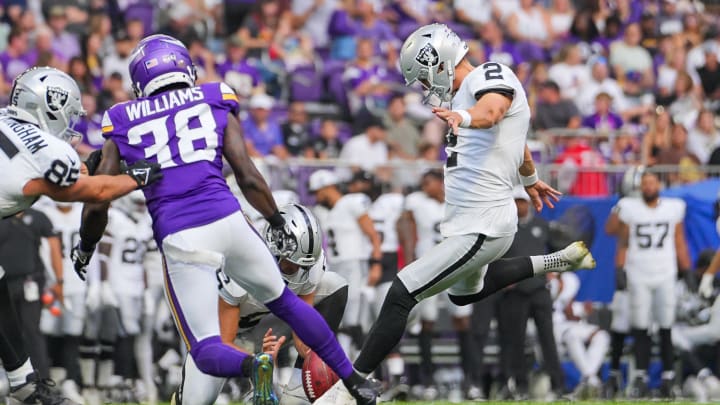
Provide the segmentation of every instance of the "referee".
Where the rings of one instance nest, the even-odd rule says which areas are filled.
[[[62,301],[62,255],[60,238],[54,234],[51,222],[44,214],[33,209],[28,209],[12,217],[0,221],[0,265],[4,270],[9,292],[9,297],[21,325],[24,342],[40,378],[49,378],[49,363],[46,342],[39,329],[39,323],[42,306],[40,297],[45,286],[45,270],[39,254],[39,248],[43,238],[47,238],[50,248],[52,266],[56,276],[56,282],[51,288],[58,298]],[[6,306],[7,302],[3,300],[0,304]]]
[[[498,298],[498,324],[502,345],[502,363],[506,378],[514,378],[519,398],[526,398],[528,391],[528,377],[529,371],[524,352],[527,321],[532,316],[537,329],[537,335],[542,351],[544,368],[550,377],[553,390],[558,395],[562,395],[564,383],[554,335],[553,322],[553,304],[551,296],[546,286],[546,278],[541,275],[520,282],[505,289],[505,293]],[[512,244],[504,257],[514,257],[546,254],[548,250],[549,227],[545,220],[532,214],[530,207],[530,198],[522,187],[516,187],[513,193],[518,213],[518,229]],[[490,266],[496,266],[501,262],[496,262]]]

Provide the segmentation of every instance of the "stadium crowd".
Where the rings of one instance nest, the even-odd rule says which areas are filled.
[[[604,170],[607,166],[673,165],[672,173],[663,178],[667,186],[703,180],[706,165],[720,165],[720,2],[709,0],[319,0],[5,0],[0,6],[0,104],[5,105],[15,77],[31,66],[53,66],[70,74],[80,86],[86,115],[76,127],[85,137],[77,148],[82,157],[103,146],[101,115],[110,106],[133,98],[128,68],[132,49],[145,36],[156,32],[174,36],[186,43],[198,71],[198,82],[224,81],[239,95],[241,122],[248,150],[285,201],[313,204],[321,189],[336,187],[339,194],[366,193],[373,202],[367,212],[385,237],[382,250],[396,262],[384,265],[381,283],[414,257],[416,236],[400,225],[414,215],[413,226],[432,209],[410,203],[413,192],[441,201],[442,172],[432,171],[444,161],[445,124],[431,115],[418,88],[406,88],[397,66],[401,42],[419,26],[433,21],[447,24],[467,42],[472,63],[497,62],[511,66],[525,86],[532,110],[533,150],[538,153],[540,166],[555,164],[558,186],[570,196],[606,196],[639,189],[640,181],[621,191],[622,176]],[[476,399],[489,395],[499,398],[524,399],[547,384],[542,399],[562,396],[574,390],[578,397],[600,396],[600,367],[610,349],[611,333],[591,304],[573,302],[580,285],[569,274],[561,280],[532,280],[462,312],[442,298],[427,305],[440,307],[448,319],[424,307],[401,350],[402,363],[389,358],[382,374],[389,386],[385,397]],[[18,303],[39,372],[58,381],[66,395],[82,403],[82,388],[98,386],[107,400],[132,402],[165,399],[180,382],[183,353],[168,310],[161,299],[162,280],[141,201],[135,195],[116,205],[136,216],[135,231],[120,227],[136,245],[121,251],[120,266],[133,266],[146,274],[134,280],[116,279],[112,268],[88,286],[66,292],[52,273],[59,264],[50,259],[25,265],[42,292],[28,297],[27,273],[17,273]],[[88,296],[73,304],[132,308],[139,315],[114,336],[88,343],[83,327],[63,331],[60,336],[45,336],[58,304],[42,290],[60,297],[79,293]],[[47,202],[36,211],[37,221],[14,219],[0,227],[0,236],[13,234],[13,229],[32,229],[26,247],[43,246],[42,257],[66,256],[76,237],[52,219],[71,214],[79,226],[78,207]],[[683,360],[678,384],[698,400],[720,399],[720,382],[714,377],[720,329],[714,343],[699,348],[715,355],[699,356],[688,341],[674,342]],[[529,212],[526,194],[516,195],[521,226],[512,254],[545,254],[553,244],[551,225]],[[713,320],[711,308],[694,293],[698,286],[679,281],[678,316],[687,328]],[[314,188],[304,183],[315,169],[338,166],[337,176]],[[17,257],[17,247],[0,238],[0,263],[7,271]],[[580,376],[567,386],[561,366],[565,359],[574,364]],[[358,348],[363,332],[343,330],[348,352]],[[83,360],[98,358],[97,378],[86,379]],[[223,398],[237,399],[247,382],[231,382]],[[447,356],[433,350],[433,341],[448,344],[460,357]],[[528,370],[527,358],[537,359],[549,382]],[[693,267],[704,270],[710,263],[706,254]],[[532,315],[536,327],[518,336]],[[328,207],[316,207],[321,226]],[[74,275],[66,259],[65,282]],[[363,299],[373,300],[373,292],[363,291]],[[534,356],[535,343],[542,348],[542,356]]]

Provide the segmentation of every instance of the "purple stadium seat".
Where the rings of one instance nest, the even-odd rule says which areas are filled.
[[[290,96],[291,101],[314,102],[320,101],[323,95],[323,89],[322,80],[315,67],[311,65],[312,66],[301,66],[297,68],[289,74]]]

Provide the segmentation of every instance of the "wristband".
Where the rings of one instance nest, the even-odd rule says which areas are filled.
[[[461,109],[459,110],[451,110],[454,112],[458,114],[462,117],[462,120],[460,124],[459,122],[459,127],[466,128],[470,128],[471,124],[472,118],[470,114],[467,110]]]
[[[280,212],[276,210],[271,216],[267,217],[266,218],[272,228],[277,228],[281,227],[285,225],[285,221],[284,217],[280,214]]]
[[[537,171],[535,171],[529,176],[519,176],[521,177],[521,181],[524,187],[528,187],[532,186],[538,182],[539,178],[537,174]]]
[[[382,264],[382,263],[381,259],[380,259],[373,258],[369,259],[369,264],[372,265],[378,264]]]

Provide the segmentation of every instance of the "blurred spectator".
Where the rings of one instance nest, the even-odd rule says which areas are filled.
[[[248,50],[249,56],[258,57],[264,52],[270,51],[273,48],[280,48],[284,38],[290,34],[291,26],[291,16],[281,5],[279,0],[263,0],[256,3],[255,10],[247,16],[238,32],[238,35],[244,45]]]
[[[358,38],[373,38],[375,45],[375,53],[379,55],[385,53],[391,48],[397,48],[400,46],[399,41],[392,28],[387,22],[379,17],[373,3],[368,0],[359,0],[357,5],[356,12],[359,18],[359,23],[354,27]]]
[[[680,47],[673,47],[669,52],[664,63],[658,67],[658,72],[656,84],[658,94],[656,98],[658,104],[665,104],[669,99],[671,102],[675,92],[675,85],[679,73],[686,73],[692,78],[693,87],[701,82],[696,71],[686,71],[686,52],[684,48]]]
[[[606,57],[600,56],[596,56],[587,61],[590,68],[591,76],[585,85],[576,97],[575,102],[582,115],[589,115],[594,112],[596,96],[602,92],[607,93],[612,99],[612,107],[615,112],[622,113],[627,107],[624,94],[620,86],[617,81],[609,76],[609,70]]]
[[[218,81],[219,79],[215,67],[215,55],[206,47],[205,42],[196,36],[190,36],[186,44],[190,56],[196,68],[197,78],[198,84],[213,81]]]
[[[698,74],[705,97],[712,101],[720,101],[720,62],[718,62],[718,47],[717,43],[710,42],[703,45],[703,49],[705,57],[705,63],[696,70]]]
[[[683,25],[684,29],[681,35],[682,41],[687,46],[694,47],[701,44],[703,39],[703,27],[700,20],[700,16],[696,14],[687,14],[683,16]]]
[[[317,48],[326,49],[330,46],[330,39],[328,33],[328,28],[331,17],[338,5],[339,0],[292,0],[291,6],[292,18],[292,26],[296,29],[300,29],[310,35],[311,39]]]
[[[608,93],[602,92],[596,96],[595,103],[595,113],[583,118],[582,123],[582,127],[592,128],[598,131],[607,132],[619,129],[623,124],[622,118],[618,115],[610,111],[610,109],[612,102],[612,98]]]
[[[283,159],[287,158],[289,154],[283,143],[283,136],[279,125],[274,119],[270,120],[270,114],[275,102],[273,98],[265,94],[261,93],[252,96],[249,102],[249,117],[242,121],[242,126],[249,155],[252,157],[259,157],[271,155],[271,154]]]
[[[226,59],[216,66],[216,71],[220,78],[231,87],[241,96],[246,98],[250,96],[255,88],[261,85],[262,77],[260,71],[248,61],[252,60],[246,57],[247,50],[244,46],[242,40],[236,35],[231,35],[226,42]]]
[[[334,159],[338,158],[343,147],[342,141],[338,138],[339,132],[338,127],[336,122],[330,119],[322,120],[319,133],[319,138],[313,139],[309,144],[305,150],[305,158]]]
[[[453,0],[453,7],[455,11],[455,18],[460,22],[478,31],[486,24],[493,21],[493,16],[494,8],[491,0]]]
[[[587,140],[581,137],[571,137],[567,139],[567,146],[563,152],[556,158],[555,163],[562,165],[559,175],[559,189],[562,191],[569,191],[570,194],[580,196],[606,196],[609,194],[606,173],[602,171],[605,165],[604,157],[589,145]]]
[[[687,144],[689,151],[697,157],[701,164],[707,164],[713,151],[720,146],[720,134],[715,125],[715,115],[711,110],[704,109],[699,112],[696,126],[689,132]]]
[[[552,65],[548,71],[548,77],[560,86],[562,98],[574,100],[585,90],[586,85],[590,80],[590,72],[587,66],[583,62],[582,55],[579,47],[575,45],[567,45],[561,49],[557,56],[556,62]]]
[[[390,100],[388,107],[388,113],[386,118],[387,130],[387,142],[391,152],[394,156],[407,159],[413,159],[417,157],[420,138],[420,133],[417,127],[406,118],[406,105],[403,95],[395,95]]]
[[[340,156],[340,159],[354,167],[370,172],[379,166],[386,164],[388,161],[388,147],[386,143],[386,127],[381,118],[373,116],[369,116],[365,123],[365,132],[354,136],[343,146]]]
[[[621,165],[634,164],[638,163],[638,141],[634,132],[630,127],[625,126],[621,128],[619,134],[610,138],[611,143],[609,151],[605,157],[608,162],[612,164]]]
[[[97,100],[95,96],[87,93],[83,93],[81,102],[86,112],[74,129],[82,134],[83,138],[81,144],[77,145],[76,148],[79,154],[84,157],[96,149],[101,149],[105,141],[102,135],[101,127],[102,116],[97,109]]]
[[[141,19],[133,18],[127,20],[125,26],[128,36],[133,43],[134,47],[145,35],[145,30],[144,23]]]
[[[66,72],[68,60],[55,49],[53,45],[53,33],[47,26],[39,26],[35,32],[35,44],[34,51],[38,57],[36,64],[42,66],[49,66],[57,68]]]
[[[630,24],[640,22],[643,11],[642,2],[635,0],[616,0],[614,3],[615,7],[614,14],[618,17],[623,27],[627,27]]]
[[[13,80],[20,74],[35,64],[37,57],[35,52],[30,51],[29,44],[28,34],[15,27],[11,31],[8,37],[8,45],[4,52],[0,53],[0,66],[3,77],[2,94],[8,94]]]
[[[48,24],[52,31],[53,35],[52,48],[62,59],[65,63],[75,56],[80,56],[81,52],[80,44],[77,37],[66,30],[68,22],[65,7],[58,5],[52,7],[49,12]]]
[[[569,35],[571,26],[575,15],[575,11],[570,0],[552,0],[552,7],[549,12],[550,17],[550,26],[553,38],[557,40],[565,40]]]
[[[294,156],[301,155],[310,141],[310,137],[309,122],[305,104],[301,102],[294,102],[290,104],[288,111],[288,119],[281,127],[284,145],[289,153]]]
[[[178,38],[193,37],[197,37],[198,34],[192,25],[194,19],[193,10],[185,1],[176,1],[168,8],[168,20],[166,25],[160,28],[158,33],[169,35]]]
[[[78,56],[70,59],[68,66],[68,73],[77,83],[82,93],[95,93],[95,87],[93,79],[83,58]]]
[[[669,37],[660,37],[657,33],[657,23],[655,14],[646,11],[642,16],[639,23],[642,37],[640,44],[649,51],[655,57],[662,40]]]
[[[225,32],[227,35],[231,35],[237,31],[253,9],[257,0],[223,0],[223,19],[225,27]]]
[[[517,51],[514,44],[504,38],[503,33],[497,22],[491,20],[484,25],[480,30],[482,39],[485,46],[485,56],[487,60],[504,64],[511,67],[517,67],[522,61],[522,57]]]
[[[520,0],[493,0],[493,15],[500,20],[503,25],[507,24],[509,19],[516,11],[520,9]]]
[[[678,73],[674,88],[673,100],[668,109],[674,121],[681,123],[687,128],[692,127],[697,119],[698,113],[702,106],[701,102],[693,90],[694,87],[691,76],[684,71]]]
[[[640,29],[638,24],[633,23],[626,28],[623,39],[613,42],[610,47],[610,63],[615,73],[615,77],[624,77],[627,72],[637,72],[641,74],[643,86],[648,87],[652,86],[653,82],[652,59],[649,52],[640,45],[641,37]]]
[[[600,31],[596,25],[593,18],[593,13],[591,9],[587,8],[578,11],[575,15],[570,28],[570,41],[574,43],[578,43],[582,46],[589,47],[591,43],[597,40],[600,35]],[[587,49],[584,51],[587,55],[591,52]]]
[[[93,46],[94,51],[101,59],[112,53],[114,48],[114,41],[112,35],[112,22],[110,18],[106,13],[92,15],[89,22],[89,37],[95,37],[97,38],[92,40],[98,44]],[[85,48],[84,53],[86,54],[90,54],[90,50]],[[86,43],[90,42],[89,38]]]
[[[572,129],[580,127],[581,121],[580,113],[574,103],[570,100],[565,100],[561,98],[559,86],[554,82],[549,80],[541,84],[539,91],[539,96],[533,123],[534,128],[541,130],[555,128],[567,128]]]
[[[543,7],[535,4],[536,0],[520,0],[520,8],[515,11],[509,18],[507,22],[507,27],[510,37],[518,43],[518,47],[523,58],[534,60],[544,60],[544,55],[543,48],[550,45],[552,40],[552,33],[549,16]]]
[[[665,35],[672,35],[681,33],[683,30],[683,22],[682,15],[677,8],[677,0],[661,0],[661,6],[660,13],[658,17],[658,29],[660,34]]]
[[[624,78],[623,85],[624,98],[626,102],[626,109],[622,111],[626,121],[632,121],[639,122],[645,114],[652,110],[655,104],[655,100],[651,91],[642,85],[643,78],[641,74],[633,71],[626,74]]]
[[[389,74],[386,68],[382,65],[374,60],[373,41],[367,38],[358,39],[357,48],[357,55],[355,60],[348,64],[343,76],[343,80],[350,89],[350,107],[352,112],[356,113],[364,107],[367,107],[369,103],[380,108],[385,108],[390,92]]]
[[[328,33],[330,37],[330,58],[336,60],[346,61],[354,59],[356,53],[357,29],[357,22],[351,18],[352,6],[350,3],[346,2],[339,5],[333,12],[330,19],[328,29]]]
[[[466,42],[468,46],[468,52],[466,56],[472,65],[478,66],[486,62],[487,60],[484,47],[481,41],[471,40],[467,40]],[[520,74],[518,71],[518,75]]]
[[[130,60],[130,56],[133,46],[132,42],[125,32],[121,32],[115,40],[114,52],[109,55],[102,60],[103,66],[103,73],[106,78],[115,73],[120,73],[125,91],[130,92],[131,90],[131,81],[128,68]]]
[[[657,164],[664,165],[680,165],[679,172],[667,174],[670,185],[700,180],[701,174],[697,169],[700,162],[696,156],[688,150],[687,144],[688,134],[686,127],[681,123],[674,123],[672,129],[670,144],[668,148],[661,150],[658,156]]]
[[[102,111],[106,110],[116,103],[129,99],[129,95],[124,86],[122,74],[118,72],[112,72],[110,76],[103,80],[102,87],[98,96],[98,109]]]
[[[672,121],[669,112],[662,107],[658,107],[657,111],[652,118],[648,131],[644,135],[642,140],[641,155],[641,163],[647,166],[651,166],[656,164],[661,151],[669,148],[672,129]]]

